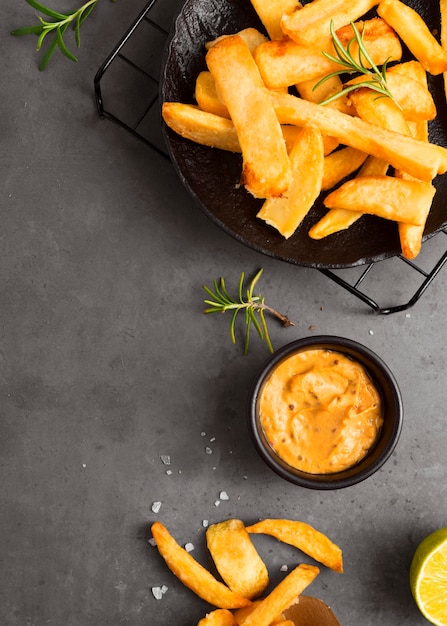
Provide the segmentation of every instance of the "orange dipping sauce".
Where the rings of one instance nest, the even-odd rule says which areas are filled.
[[[327,474],[342,471],[358,463],[368,452],[376,440],[383,422],[381,397],[365,369],[360,363],[338,352],[324,349],[309,349],[290,356],[276,367],[262,389],[259,402],[260,421],[270,445],[279,457],[292,467],[313,474]]]

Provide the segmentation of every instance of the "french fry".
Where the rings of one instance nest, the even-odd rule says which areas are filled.
[[[252,27],[247,28],[242,30],[237,33],[246,43],[251,53],[253,54],[254,50],[261,44],[269,40],[266,36],[256,29]],[[224,38],[231,35],[223,35],[205,44],[205,48],[208,50]]]
[[[377,4],[377,0],[351,0],[347,2],[344,0],[315,0],[307,4],[300,10],[288,15],[284,15],[281,20],[281,27],[285,34],[299,43],[305,45],[311,45],[316,41],[329,32],[331,20],[333,21],[335,29],[339,28],[357,20],[371,9]]]
[[[235,593],[218,580],[183,548],[178,544],[163,524],[157,521],[153,523],[151,528],[158,550],[168,566],[183,584],[204,600],[216,607],[229,609],[242,607],[250,605],[250,600]]]
[[[424,225],[436,190],[431,183],[412,180],[405,180],[389,176],[368,176],[349,180],[340,187],[329,194],[324,201],[325,206],[329,208],[342,208],[376,215],[380,217],[398,222],[403,222],[419,226]]]
[[[440,34],[441,41],[441,45],[444,51],[447,52],[447,0],[440,0],[440,6],[441,28],[441,36]],[[446,99],[447,101],[447,71],[444,71],[443,75],[444,83],[444,90]]]
[[[293,179],[286,196],[279,198],[271,198],[266,200],[256,216],[276,229],[287,239],[292,235],[301,223],[313,205],[321,190],[321,183],[323,175],[324,161],[323,143],[320,131],[314,127],[310,126],[302,129],[290,153],[290,158],[293,174]]]
[[[250,1],[264,26],[271,40],[282,38],[284,34],[280,26],[280,22],[283,15],[291,13],[302,8],[301,3],[296,0],[252,0]]]
[[[265,84],[270,89],[278,89],[295,85],[308,80],[314,80],[335,71],[340,70],[340,64],[330,60],[323,53],[335,54],[332,40],[327,29],[325,36],[320,39],[314,41],[312,45],[306,46],[286,37],[280,40],[270,41],[258,46],[253,54]],[[364,44],[373,61],[377,64],[381,64],[386,60],[400,61],[402,54],[402,48],[399,39],[393,30],[381,19],[372,19],[357,24],[359,30],[362,34]],[[352,27],[348,26],[337,31],[337,35],[343,44],[353,37]],[[352,43],[351,50],[353,55],[358,56],[356,41]]]
[[[335,151],[324,158],[324,168],[323,177],[321,185],[321,190],[327,190],[332,188],[344,178],[359,169],[365,161],[368,156],[366,153],[351,147],[345,147]]]
[[[281,129],[272,104],[247,45],[240,36],[236,35],[225,38],[211,48],[206,55],[207,65],[215,80],[217,91],[227,107],[237,132],[242,151],[243,161],[243,182],[246,188],[253,196],[263,198],[282,196],[287,191],[292,179],[291,167]]]
[[[437,75],[447,71],[447,53],[437,41],[420,15],[413,9],[399,0],[382,0],[377,8],[377,12],[397,33],[412,53],[421,63],[426,70],[433,75]]]
[[[294,124],[301,126],[308,124],[315,124],[323,134],[336,137],[341,143],[358,149],[388,162],[395,167],[406,171],[421,180],[430,181],[437,175],[447,172],[447,150],[439,146],[423,142],[412,137],[384,129],[355,117],[350,116],[338,111],[309,102],[289,94],[282,94],[270,92],[278,118],[282,124]]]
[[[362,87],[351,93],[351,100],[358,116],[365,121],[376,125],[388,130],[392,130],[406,135],[410,135],[410,131],[408,123],[404,116],[402,109],[397,105],[395,101],[387,97],[378,98],[375,92],[365,87]]]
[[[392,96],[393,101],[400,109],[405,119],[414,121],[423,120],[431,120],[435,118],[437,113],[435,104],[429,89],[420,82],[409,76],[402,73],[389,71],[387,74],[387,87]],[[364,77],[358,77],[346,83],[352,85],[359,83],[365,84]],[[377,94],[371,92],[374,97],[375,103],[379,107],[383,101],[391,100],[388,98],[377,98]]]
[[[204,111],[193,105],[185,104],[174,102],[164,102],[162,106],[162,116],[167,126],[182,136],[195,142],[203,145],[233,152],[241,152],[241,149],[237,132],[232,121],[223,117]]]
[[[232,612],[227,609],[215,609],[209,613],[203,618],[198,622],[198,626],[239,626]]]
[[[162,108],[162,116],[167,125],[181,136],[202,145],[237,153],[241,153],[241,148],[236,130],[232,121],[199,108],[194,105],[185,104],[174,102],[164,102]],[[301,129],[297,126],[285,125],[281,129],[287,150],[290,151]],[[338,146],[338,142],[334,137],[325,136],[323,139],[325,155],[331,152]]]
[[[315,578],[319,573],[319,568],[315,566],[304,564],[300,564],[293,570],[282,580],[278,584],[254,609],[247,617],[240,622],[240,626],[269,626],[276,617],[297,601],[299,596]]]
[[[316,103],[320,103],[330,97],[339,92],[343,89],[343,85],[339,76],[334,75],[316,87],[318,83],[323,76],[313,79],[301,82],[295,85],[301,98]],[[355,111],[347,95],[344,95],[331,102],[327,105],[335,108],[347,114],[354,114]]]
[[[237,519],[231,519],[212,525],[206,531],[207,546],[220,575],[230,589],[239,595],[251,599],[260,596],[269,583],[267,568],[257,552],[243,522]]]
[[[324,565],[339,573],[343,573],[343,563],[342,550],[325,535],[306,523],[300,521],[281,519],[265,519],[246,528],[249,533],[264,534],[270,535],[283,542],[293,546]]]
[[[238,625],[242,623],[253,611],[260,603],[262,603],[263,599],[255,599],[250,606],[237,609],[233,611],[234,617]],[[270,626],[277,626],[283,622],[286,618],[284,614],[280,613],[279,615],[274,618],[270,624]]]
[[[201,110],[229,119],[230,119],[230,115],[226,106],[219,97],[216,88],[215,82],[213,77],[209,71],[202,71],[197,76],[195,88],[195,98]]]

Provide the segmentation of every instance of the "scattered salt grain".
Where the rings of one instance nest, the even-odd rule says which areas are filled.
[[[287,564],[283,564],[280,568],[280,571],[283,572],[287,572],[288,570],[288,566]]]
[[[202,437],[206,436],[206,432],[202,431],[201,434]]]
[[[374,331],[371,329],[370,328],[369,333],[371,336],[374,334]]]
[[[194,550],[194,546],[191,542],[185,544],[185,550],[188,552],[190,552]]]
[[[161,508],[161,504],[163,504],[159,501],[155,502],[153,502],[151,509],[153,513],[157,513],[159,512]]]
[[[154,538],[150,538],[148,541],[148,542],[150,545],[155,547],[156,546],[156,542]]]
[[[161,455],[160,458],[163,464],[165,465],[169,465],[171,464],[171,460],[170,455]]]
[[[166,475],[172,475],[173,471],[172,473],[172,470],[167,470],[166,473]]]
[[[206,447],[205,450],[206,454],[211,455],[212,453],[212,449],[210,447]]]
[[[207,528],[209,525],[209,520],[204,519],[202,522],[202,526],[205,528]]]
[[[214,503],[214,504],[217,508],[220,504],[220,501],[218,500],[217,499]]]
[[[215,442],[216,438],[215,437],[212,437],[212,439],[211,437],[209,441],[212,443]]]
[[[229,500],[229,496],[228,496],[227,492],[223,491],[221,491],[220,494],[220,500]]]

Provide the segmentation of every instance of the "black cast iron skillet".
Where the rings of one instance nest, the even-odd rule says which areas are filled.
[[[256,216],[263,201],[252,197],[239,183],[242,169],[242,156],[196,144],[179,136],[164,125],[163,131],[171,159],[183,183],[200,208],[219,226],[238,241],[268,256],[297,265],[322,269],[350,267],[384,259],[401,253],[396,223],[372,216],[364,216],[348,229],[317,241],[312,240],[306,232],[325,212],[321,196],[295,234],[287,240]],[[195,79],[200,71],[206,69],[204,44],[222,34],[231,34],[250,26],[264,30],[249,0],[186,0],[175,19],[164,55],[161,85],[161,101],[176,101],[193,104]],[[437,107],[437,119],[430,123],[430,140],[447,148],[447,111],[442,76],[429,77],[429,85]],[[424,235],[424,241],[447,225],[447,175],[435,179],[434,183],[437,189]],[[432,0],[406,1],[405,3],[418,11],[431,29],[440,31],[439,2]]]

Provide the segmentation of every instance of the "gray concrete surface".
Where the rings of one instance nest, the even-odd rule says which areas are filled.
[[[57,55],[44,73],[38,72],[34,38],[11,38],[10,30],[33,21],[33,10],[22,0],[4,1],[0,41],[2,80],[0,107],[1,245],[0,276],[1,361],[0,624],[14,626],[194,625],[210,608],[176,580],[149,542],[151,522],[161,519],[180,543],[193,542],[196,558],[207,565],[203,520],[211,523],[234,516],[250,522],[262,517],[289,517],[306,521],[326,533],[344,549],[345,574],[323,571],[310,590],[331,605],[344,626],[423,626],[426,622],[412,601],[408,584],[408,568],[415,546],[429,532],[446,524],[447,480],[445,447],[447,300],[445,269],[411,311],[379,317],[319,272],[268,259],[232,240],[194,206],[169,163],[115,124],[96,116],[93,88],[94,73],[144,5],[143,0],[102,1],[84,26],[77,65]],[[228,339],[228,319],[203,315],[203,285],[222,275],[234,287],[242,270],[251,276],[260,266],[265,269],[258,290],[297,323],[287,330],[270,323],[274,346],[314,333],[344,335],[366,344],[386,360],[399,382],[405,404],[405,423],[400,442],[390,461],[377,474],[357,486],[335,492],[307,491],[285,483],[261,463],[250,443],[245,424],[245,398],[251,378],[269,353],[254,336],[248,357]],[[272,584],[281,578],[280,566],[307,559],[286,546],[259,538],[256,544],[270,569]],[[404,294],[405,278],[390,281],[387,269],[373,285],[397,300]],[[154,599],[152,587],[168,586],[161,600]],[[171,465],[164,465],[160,456],[170,455]],[[152,512],[153,502],[162,502],[158,513]]]

